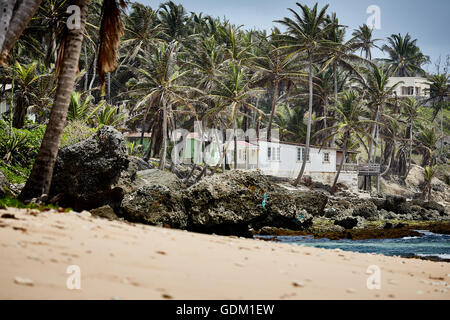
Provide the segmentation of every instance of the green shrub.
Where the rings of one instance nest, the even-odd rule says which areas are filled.
[[[76,144],[88,138],[98,130],[89,127],[87,123],[83,121],[78,120],[76,121],[69,122],[63,132],[60,148]]]

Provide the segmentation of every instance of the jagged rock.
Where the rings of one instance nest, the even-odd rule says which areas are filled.
[[[327,218],[334,218],[340,214],[339,210],[333,207],[331,207],[324,210],[324,216]]]
[[[114,187],[118,187],[118,188],[122,189],[123,194],[128,194],[134,192],[144,184],[135,181],[138,180],[137,172],[148,170],[155,168],[152,164],[146,162],[142,159],[135,157],[129,157],[129,164],[126,170],[123,170],[119,179]]]
[[[361,217],[355,217],[352,216],[348,217],[341,217],[335,220],[335,225],[341,226],[347,230],[354,229],[363,229],[365,226],[365,220]]]
[[[66,147],[60,150],[58,156],[55,167],[50,194],[50,196],[62,195],[59,204],[66,207],[70,207],[78,211],[87,210],[101,206],[113,201],[120,201],[122,196],[121,191],[113,187],[120,177],[122,171],[128,167],[129,163],[126,144],[121,133],[111,127],[105,126],[100,129],[91,137],[77,144]]]
[[[93,216],[107,219],[112,220],[117,220],[118,218],[114,211],[114,210],[111,206],[107,205],[102,207],[90,210],[90,212]]]
[[[123,216],[129,221],[142,223],[159,226],[168,226],[168,227],[184,229],[187,227],[188,217],[185,210],[181,194],[178,189],[177,191],[155,181],[154,184],[148,184],[143,186],[133,193],[125,195],[121,207]]]
[[[198,231],[222,234],[241,232],[247,232],[249,224],[267,215],[268,213],[268,203],[272,200],[269,194],[274,191],[274,187],[262,173],[258,171],[253,172],[241,171],[232,171],[221,175],[217,175],[210,177],[205,177],[202,181],[186,190],[184,197],[186,206],[192,225],[193,230]]]
[[[445,215],[446,210],[445,207],[434,201],[412,200],[411,204],[422,207],[423,208],[429,210],[434,210],[438,211],[441,216]]]
[[[377,207],[374,203],[370,201],[366,201],[366,202],[359,205],[354,208],[353,212],[353,216],[362,217],[368,220],[374,221],[379,219],[379,216]]]

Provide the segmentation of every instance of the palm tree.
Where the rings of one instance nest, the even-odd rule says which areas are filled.
[[[364,107],[361,101],[361,97],[354,91],[344,91],[341,98],[338,100],[333,108],[337,122],[334,126],[323,129],[315,133],[316,135],[324,133],[328,135],[326,139],[329,140],[338,135],[342,136],[343,142],[343,155],[332,188],[332,193],[336,192],[336,187],[339,180],[339,177],[347,157],[348,146],[352,136],[351,134],[366,137],[370,140],[372,138],[366,130],[367,125],[373,121],[367,120],[362,117],[365,112]]]
[[[58,86],[56,92],[54,103],[44,137],[38,154],[35,161],[29,178],[18,199],[25,201],[49,193],[55,163],[63,131],[65,124],[71,96],[74,86],[83,39],[83,35],[87,19],[89,0],[73,0],[72,4],[80,7],[80,28],[67,29],[63,44],[62,57],[61,63],[58,68]],[[118,36],[122,26],[118,18],[120,15],[119,7],[126,8],[126,3],[122,0],[104,0],[101,33],[101,39],[99,59],[100,74],[110,71],[114,65],[113,59],[117,56],[117,49],[119,40]]]
[[[402,113],[405,118],[407,125],[408,123],[409,143],[409,161],[408,168],[406,173],[405,178],[408,176],[412,166],[412,159],[414,136],[415,121],[419,118],[419,111],[422,105],[414,98],[407,98],[403,104],[403,108]]]
[[[411,36],[407,33],[404,37],[400,34],[392,34],[387,40],[388,44],[383,46],[383,51],[387,51],[390,57],[384,60],[392,66],[395,74],[400,77],[413,76],[417,74],[423,74],[425,73],[421,66],[429,61],[429,58],[422,53],[417,45],[417,39],[412,40]]]
[[[273,96],[270,117],[267,132],[267,140],[271,141],[272,124],[276,113],[276,108],[280,95],[280,84],[287,86],[295,79],[301,77],[302,73],[298,71],[299,67],[297,61],[282,51],[281,45],[279,40],[280,32],[276,27],[272,32],[270,38],[263,42],[262,55],[255,58],[253,65],[258,72],[262,79],[262,81],[273,87]]]
[[[47,75],[41,72],[37,62],[27,65],[23,65],[18,62],[11,68],[10,82],[14,77],[14,97],[13,120],[13,126],[19,129],[23,127],[25,123],[25,119],[28,108],[34,106],[35,104],[40,98],[37,93],[38,86],[37,84],[40,78],[41,78]]]
[[[445,102],[450,95],[450,75],[446,74],[437,74],[428,78],[430,86],[429,90],[430,98],[429,100],[433,101],[433,105],[434,111],[432,119],[433,123],[436,118],[439,112],[441,112],[441,117],[440,121],[441,133],[442,137],[444,136],[444,110]],[[440,155],[444,154],[443,153],[444,142],[442,138],[441,144]]]
[[[0,4],[2,12],[1,21],[2,25],[7,26],[7,30],[0,39],[0,65],[6,66],[10,52],[32,18],[38,9],[42,1],[43,0],[24,0],[18,3],[16,10],[12,11],[16,2],[15,0],[2,0]]]
[[[436,176],[437,172],[438,171],[434,168],[429,166],[427,166],[424,171],[424,188],[422,194],[422,199],[430,201],[431,199],[432,186],[431,186],[433,178]]]
[[[261,113],[254,105],[248,102],[254,97],[260,94],[261,90],[253,87],[254,80],[249,74],[245,72],[243,67],[232,62],[221,74],[219,78],[216,81],[216,89],[212,91],[211,97],[218,99],[217,103],[206,115],[207,118],[217,118],[222,115],[226,115],[233,127],[234,135],[234,167],[237,168],[237,118],[239,113],[242,109],[247,108],[256,112]],[[228,141],[221,158],[214,170],[215,173],[224,160],[230,141]]]
[[[132,3],[130,14],[126,16],[124,20],[125,24],[125,32],[122,43],[121,48],[125,55],[120,65],[130,64],[133,63],[136,58],[146,50],[150,50],[152,45],[161,39],[158,39],[162,32],[162,27],[157,18],[157,12],[152,9],[151,7],[143,5],[139,3]]]
[[[374,150],[373,145],[378,127],[377,123],[382,121],[379,120],[384,116],[389,117],[384,111],[384,108],[393,101],[393,93],[397,87],[402,82],[398,82],[392,86],[389,86],[389,79],[392,74],[391,67],[382,66],[380,67],[373,65],[370,69],[365,72],[366,77],[363,80],[357,79],[361,86],[367,100],[368,106],[372,111],[372,119],[374,122],[371,126],[371,138],[369,145],[369,150],[368,161],[375,160],[375,155],[372,154]]]
[[[364,51],[365,55],[365,59],[372,60],[372,55],[371,51],[373,47],[374,48],[382,49],[375,44],[377,41],[381,41],[381,39],[372,39],[373,37],[373,28],[370,28],[368,25],[364,24],[363,25],[359,27],[359,29],[354,30],[353,34],[352,34],[354,38],[352,40],[360,49],[361,47],[361,55]]]
[[[436,129],[433,127],[425,127],[421,129],[417,138],[418,149],[422,152],[422,164],[421,166],[425,168],[427,166],[433,166],[435,162],[436,158],[436,145],[441,138],[436,134]]]
[[[152,141],[146,154],[145,159],[149,160],[152,147],[157,150],[156,142],[160,140],[162,144],[159,149],[160,153],[160,160],[159,169],[163,170],[165,166],[167,150],[167,137],[169,121],[172,117],[173,107],[178,104],[188,105],[188,95],[195,89],[188,86],[183,86],[180,82],[185,76],[187,72],[180,69],[177,63],[177,54],[180,46],[176,41],[169,44],[162,42],[150,53],[147,52],[144,56],[140,56],[141,63],[141,67],[135,70],[138,78],[130,82],[131,89],[128,93],[138,98],[136,109],[144,109],[143,127],[150,112],[154,114],[152,133]]]
[[[294,16],[294,19],[286,17],[283,20],[275,21],[287,27],[287,34],[281,38],[286,44],[285,48],[291,51],[291,55],[296,55],[305,54],[308,62],[309,86],[309,115],[307,128],[306,147],[306,153],[305,157],[307,160],[310,150],[311,128],[311,124],[313,104],[313,62],[315,55],[325,47],[329,46],[330,42],[325,40],[325,36],[335,25],[326,21],[326,12],[328,5],[324,7],[319,11],[317,2],[312,9],[297,2],[297,6],[301,9],[301,15],[292,9],[289,9]],[[300,182],[306,169],[306,161],[304,161],[300,172],[293,184],[296,187]]]

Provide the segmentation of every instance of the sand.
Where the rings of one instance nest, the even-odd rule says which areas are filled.
[[[248,299],[254,300],[283,299],[441,299],[450,300],[450,264],[376,255],[351,253],[337,250],[326,250],[248,239],[199,234],[95,218],[86,212],[81,214],[9,209],[0,211],[0,299],[169,299],[184,300],[205,299],[209,300]],[[368,290],[368,267],[376,265],[380,269],[381,290]],[[76,289],[76,270],[80,271],[80,290]]]

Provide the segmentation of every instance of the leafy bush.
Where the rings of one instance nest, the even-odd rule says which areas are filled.
[[[1,169],[11,183],[24,183],[29,175],[33,164],[41,143],[45,130],[45,126],[39,126],[32,129],[21,129],[9,128],[4,121],[0,121],[0,171]]]
[[[76,144],[88,138],[98,130],[88,126],[87,122],[80,120],[69,122],[63,132],[60,148]]]

